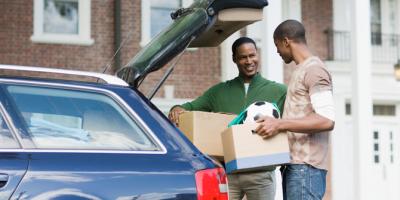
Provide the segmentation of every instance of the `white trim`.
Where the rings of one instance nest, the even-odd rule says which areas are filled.
[[[37,148],[39,149],[0,149],[0,153],[3,152],[19,152],[28,153],[32,152],[41,153],[45,152],[58,153],[106,153],[113,154],[111,153],[118,154],[165,154],[168,152],[164,151],[139,151],[119,150],[78,150],[80,149],[75,150],[53,149],[41,149]]]
[[[33,35],[31,36],[31,40],[32,42],[41,43],[60,44],[67,44],[78,45],[89,46],[93,44],[94,42],[94,40],[90,38],[83,38],[72,35],[50,34],[42,34],[40,35]]]
[[[82,71],[73,70],[57,69],[53,68],[37,67],[28,66],[8,65],[1,65],[0,63],[0,69],[7,70],[16,70],[21,71],[40,72],[51,73],[64,74],[81,76],[85,76],[97,78],[104,80],[106,83],[111,84],[123,86],[129,86],[126,82],[119,78],[118,77],[107,74],[103,74],[99,73]]]
[[[34,32],[31,37],[31,41],[37,43],[65,44],[80,45],[91,45],[95,42],[91,37],[91,0],[76,0],[78,3],[79,15],[78,13],[79,19],[79,23],[78,34],[52,34],[44,33],[43,28],[43,17],[44,0],[34,0],[33,12],[34,16],[33,15],[34,21],[33,26]]]
[[[141,37],[140,46],[143,47],[150,41],[150,26],[151,20],[150,14],[151,8],[151,2],[148,0],[142,0],[141,3],[141,25],[142,23],[141,30]]]

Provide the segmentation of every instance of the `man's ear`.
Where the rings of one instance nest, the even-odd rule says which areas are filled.
[[[291,41],[288,37],[284,37],[282,41],[285,47],[288,47]]]

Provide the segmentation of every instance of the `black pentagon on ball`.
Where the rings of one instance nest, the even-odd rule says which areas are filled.
[[[262,115],[263,114],[259,113],[255,115],[253,119],[255,120],[253,121],[257,121],[261,116],[262,118]]]
[[[273,115],[275,118],[279,118],[279,114],[277,110],[274,109],[273,111]]]
[[[266,103],[263,101],[257,101],[259,102],[255,102],[254,105],[259,106],[264,105]]]

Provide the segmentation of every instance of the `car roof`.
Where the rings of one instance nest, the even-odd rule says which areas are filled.
[[[67,82],[71,83],[80,84],[89,82],[96,83],[102,83],[110,85],[123,86],[125,87],[129,85],[121,79],[115,76],[107,74],[103,74],[94,72],[83,71],[73,70],[61,69],[42,67],[25,66],[13,65],[4,65],[0,64],[0,70],[2,70],[2,76],[12,77],[21,79],[51,82]]]

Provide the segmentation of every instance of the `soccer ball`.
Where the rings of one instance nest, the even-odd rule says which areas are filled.
[[[265,101],[257,101],[248,106],[244,113],[244,119],[243,123],[255,123],[260,117],[265,116],[269,116],[275,118],[280,118],[280,114],[277,107],[273,104]]]

